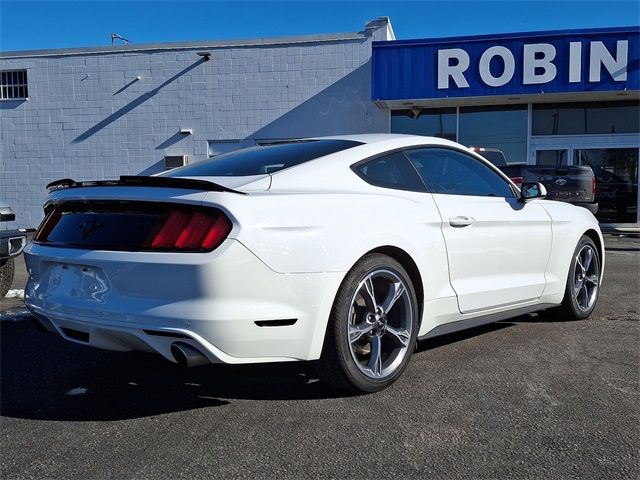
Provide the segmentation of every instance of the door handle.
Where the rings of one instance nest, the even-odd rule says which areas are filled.
[[[472,225],[475,221],[476,220],[472,217],[462,216],[458,216],[454,217],[450,217],[449,222],[449,223],[452,227],[459,228],[468,226]]]

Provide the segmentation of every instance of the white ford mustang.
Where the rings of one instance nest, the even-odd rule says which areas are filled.
[[[45,218],[25,252],[29,275],[25,301],[38,323],[71,341],[105,349],[152,351],[185,365],[316,360],[321,378],[339,388],[365,392],[378,391],[395,381],[406,367],[417,340],[546,308],[561,307],[568,318],[586,318],[596,306],[604,265],[603,239],[596,220],[586,209],[544,199],[544,186],[525,183],[521,191],[485,159],[459,144],[437,138],[379,134],[309,139],[241,150],[150,177],[122,177],[115,181],[77,182],[67,179],[50,184]]]

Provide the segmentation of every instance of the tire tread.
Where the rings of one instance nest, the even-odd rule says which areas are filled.
[[[0,298],[4,298],[10,288],[12,284],[15,272],[15,264],[13,258],[9,258],[4,260],[0,260]]]

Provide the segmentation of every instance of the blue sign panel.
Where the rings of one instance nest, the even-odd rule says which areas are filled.
[[[570,92],[640,90],[640,27],[623,28],[554,32],[544,32],[491,36],[462,37],[441,39],[373,42],[372,100],[431,99]]]

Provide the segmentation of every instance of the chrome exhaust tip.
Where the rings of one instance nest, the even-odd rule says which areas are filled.
[[[205,365],[210,363],[207,357],[200,352],[199,350],[188,344],[183,342],[174,342],[170,348],[172,355],[178,364],[184,367],[191,367]]]

